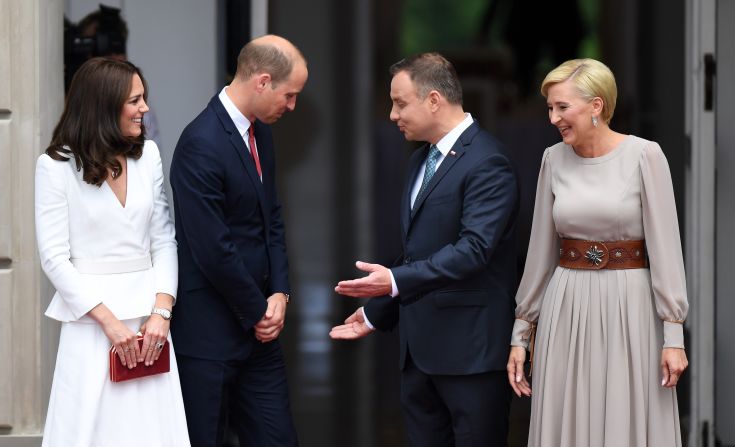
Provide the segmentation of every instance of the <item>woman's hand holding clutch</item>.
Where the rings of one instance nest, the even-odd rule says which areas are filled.
[[[150,316],[140,328],[140,332],[143,336],[143,342],[140,353],[139,361],[144,362],[145,366],[150,366],[160,357],[162,348],[167,339],[169,333],[171,313],[173,306],[174,298],[170,295],[162,293],[157,293],[155,305]]]
[[[122,364],[130,369],[135,367],[141,357],[136,334],[133,332],[112,313],[102,302],[89,311],[88,315],[96,321],[101,327],[106,336],[114,347],[116,353],[119,357]]]

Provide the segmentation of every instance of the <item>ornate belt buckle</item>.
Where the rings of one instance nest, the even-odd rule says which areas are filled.
[[[604,268],[607,264],[609,259],[609,251],[605,244],[601,242],[597,241],[589,241],[589,247],[584,255],[590,265],[590,268],[595,269],[600,269]]]

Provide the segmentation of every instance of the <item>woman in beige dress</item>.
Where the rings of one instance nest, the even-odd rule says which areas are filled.
[[[569,60],[547,74],[540,90],[547,99],[550,122],[560,130],[563,141],[544,151],[538,182],[532,230],[524,274],[518,291],[516,317],[508,366],[509,381],[517,395],[533,396],[528,446],[537,447],[681,446],[680,430],[675,386],[687,366],[682,325],[688,310],[682,254],[671,177],[666,159],[657,143],[613,131],[609,126],[615,107],[617,93],[614,76],[604,64],[592,59]],[[531,386],[522,371],[527,348],[535,346]],[[531,334],[537,329],[534,344]]]

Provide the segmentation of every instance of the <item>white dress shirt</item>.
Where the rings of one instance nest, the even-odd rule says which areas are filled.
[[[465,113],[465,118],[454,128],[435,144],[436,145],[441,154],[437,160],[436,165],[436,170],[437,170],[459,137],[474,121],[470,113]],[[411,207],[412,209],[422,184],[425,172],[426,160],[424,160],[419,169],[411,193]]]
[[[235,105],[226,93],[227,87],[226,85],[221,91],[218,96],[228,114],[234,123],[238,131],[245,142],[248,150],[252,152],[252,150],[249,146],[249,139],[247,135],[249,129],[251,125],[251,123]],[[256,143],[256,151],[257,149],[257,141]]]

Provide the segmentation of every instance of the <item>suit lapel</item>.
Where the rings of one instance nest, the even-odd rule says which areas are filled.
[[[253,158],[251,156],[243,138],[240,134],[226,110],[217,96],[212,100],[214,109],[223,126],[224,130],[230,134],[230,141],[232,148],[236,153],[256,192],[259,201],[262,215],[267,228],[269,220],[266,210],[268,208],[265,195],[263,184],[257,172]]]
[[[416,153],[411,157],[408,169],[408,174],[402,199],[401,214],[401,220],[404,236],[407,234],[410,222],[412,212],[411,209],[411,194],[417,176],[422,163],[426,159],[430,145],[426,145],[421,148],[416,150]]]
[[[464,154],[465,150],[458,141],[453,147],[441,163],[439,167],[431,179],[425,190],[417,197],[411,210],[410,218],[413,219],[427,198],[441,181],[444,176],[449,172],[459,158]]]
[[[468,146],[479,130],[479,126],[474,121],[460,136],[443,160],[427,186],[426,190],[417,197],[412,208],[410,208],[410,197],[409,200],[410,216],[409,220],[412,220],[420,209],[425,201],[445,176],[452,168],[455,164],[464,154]]]

